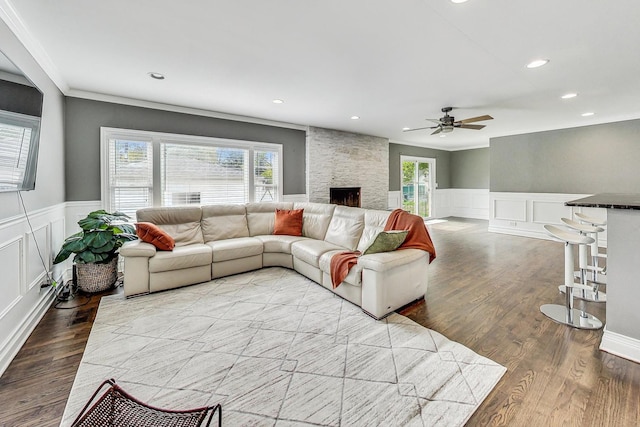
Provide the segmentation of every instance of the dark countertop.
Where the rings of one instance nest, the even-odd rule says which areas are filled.
[[[627,209],[640,210],[640,194],[620,193],[602,193],[576,200],[565,202],[565,206],[593,207],[596,208],[621,209]]]

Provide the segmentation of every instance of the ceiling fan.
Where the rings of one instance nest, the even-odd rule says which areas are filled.
[[[428,129],[436,129],[431,135],[442,133],[447,133],[452,132],[454,128],[459,128],[479,130],[485,127],[484,125],[469,124],[476,122],[494,119],[489,115],[485,115],[461,120],[455,121],[454,117],[448,114],[454,107],[445,107],[440,110],[446,115],[439,119],[425,119],[438,124],[435,126],[425,127],[405,130],[405,132]]]

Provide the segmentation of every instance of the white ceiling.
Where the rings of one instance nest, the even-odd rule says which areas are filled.
[[[21,27],[20,37],[66,95],[103,94],[295,124],[344,130],[389,138],[394,141],[447,149],[488,146],[490,137],[640,118],[640,2],[636,0],[473,0],[457,5],[448,0],[198,0],[112,0],[108,1],[66,0],[0,0],[1,7],[15,15],[12,23]],[[494,117],[482,131],[457,129],[445,138],[430,135],[430,131],[402,132],[401,128],[429,126],[424,118],[440,118],[443,106],[456,106],[452,114],[458,119],[487,114]],[[549,65],[533,70],[524,67],[530,61],[539,57],[551,59]],[[164,81],[152,80],[146,73],[156,71],[167,75]],[[579,92],[579,96],[570,100],[559,99],[566,92]],[[272,104],[274,98],[284,99],[284,105]],[[587,111],[596,112],[592,117],[581,117]]]

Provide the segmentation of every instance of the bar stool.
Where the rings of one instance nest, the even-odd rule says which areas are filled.
[[[577,234],[556,226],[550,225],[545,225],[544,227],[548,234],[556,239],[565,243],[565,305],[551,304],[542,305],[540,309],[542,313],[556,322],[580,329],[600,329],[603,325],[601,321],[594,316],[583,311],[573,308],[573,288],[591,290],[591,288],[580,283],[575,283],[573,275],[574,263],[574,245],[587,245],[593,243],[594,239],[586,236]]]
[[[578,212],[573,215],[581,222],[596,227],[606,227],[607,221],[599,218],[592,217],[583,213]],[[592,260],[592,265],[599,266],[598,258],[606,260],[608,255],[599,252],[598,235],[596,232],[590,236],[596,240],[592,245],[591,243],[590,249]],[[606,274],[606,265],[596,270],[592,270],[592,280],[598,282],[599,280],[598,273]]]
[[[588,270],[595,273],[602,272],[602,268],[596,265],[588,265],[587,245],[579,245],[579,270],[576,275],[580,278],[581,284],[587,286],[588,282],[592,282],[591,290],[582,289],[578,292],[574,293],[574,297],[585,300],[595,302],[606,302],[606,293],[599,291],[600,282],[595,280],[588,280],[586,277]],[[561,221],[570,228],[577,231],[583,236],[592,235],[604,231],[603,228],[577,222],[567,218],[561,218]],[[566,289],[564,285],[560,285],[559,290],[564,293]],[[598,241],[595,237],[593,241]]]

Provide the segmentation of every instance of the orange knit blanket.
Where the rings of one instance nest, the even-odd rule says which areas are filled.
[[[384,231],[397,230],[409,230],[405,240],[398,250],[414,248],[426,251],[430,254],[430,264],[436,257],[436,251],[425,224],[422,217],[408,213],[400,209],[396,209],[390,215],[384,227]],[[334,255],[331,260],[330,270],[332,283],[334,289],[341,284],[349,273],[350,269],[357,263],[360,252],[357,251],[353,252],[344,252]]]

